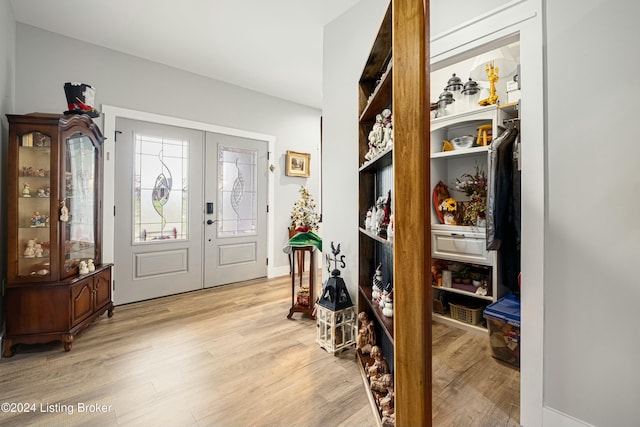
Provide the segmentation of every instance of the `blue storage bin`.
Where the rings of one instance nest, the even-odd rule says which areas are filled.
[[[516,298],[513,294],[510,294],[487,306],[483,313],[483,317],[487,320],[487,324],[492,352],[493,357],[516,367],[520,367],[520,300]]]

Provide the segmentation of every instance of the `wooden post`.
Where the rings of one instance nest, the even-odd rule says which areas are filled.
[[[432,426],[432,415],[431,318],[432,296],[431,281],[430,214],[429,98],[428,58],[429,34],[428,28],[429,0],[393,0],[393,14],[392,36],[393,48],[394,189],[395,193],[394,286],[395,387],[395,399],[396,426]]]

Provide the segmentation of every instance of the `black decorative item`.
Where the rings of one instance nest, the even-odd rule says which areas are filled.
[[[334,268],[331,272],[331,277],[327,280],[323,286],[322,292],[318,304],[333,311],[338,311],[353,306],[353,304],[344,281],[340,276],[340,270],[337,268],[339,263],[342,269],[346,266],[344,259],[344,255],[338,256],[340,252],[340,243],[336,248],[332,241],[331,243],[333,258],[327,253],[328,270],[330,270],[330,263],[334,262]]]
[[[95,96],[95,89],[91,86],[87,84],[75,82],[67,82],[64,86],[65,95],[67,100],[68,110],[63,114],[85,114],[93,118],[98,117],[100,113],[94,108]]]
[[[352,302],[344,281],[340,276],[339,264],[341,268],[345,268],[344,255],[340,255],[340,244],[335,247],[331,241],[332,258],[328,253],[326,257],[331,277],[323,285],[321,296],[316,304],[317,335],[316,342],[327,351],[335,355],[344,349],[355,346],[357,337],[357,321],[356,310]],[[332,261],[334,265],[333,271],[331,268]]]

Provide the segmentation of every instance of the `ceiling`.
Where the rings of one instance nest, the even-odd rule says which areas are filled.
[[[323,27],[361,0],[111,0],[107,1],[67,0],[11,0],[16,21],[132,55],[306,105],[318,108],[322,106],[322,57]]]

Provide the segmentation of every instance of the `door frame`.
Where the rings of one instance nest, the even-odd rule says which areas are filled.
[[[120,107],[102,104],[103,128],[103,134],[106,138],[103,145],[104,153],[104,179],[103,210],[105,214],[102,222],[103,230],[102,261],[106,263],[113,263],[115,256],[115,220],[112,214],[115,203],[115,150],[116,118],[124,118],[191,129],[206,132],[211,132],[250,139],[264,141],[268,144],[267,149],[269,158],[275,151],[276,136],[216,125]],[[275,203],[275,193],[273,173],[267,173],[268,185],[267,203],[271,208],[267,214],[267,255],[270,260],[274,260],[275,255],[274,240],[275,218],[272,214]],[[276,273],[272,262],[267,267],[267,278],[275,277]],[[113,269],[117,269],[117,265],[114,265]]]

